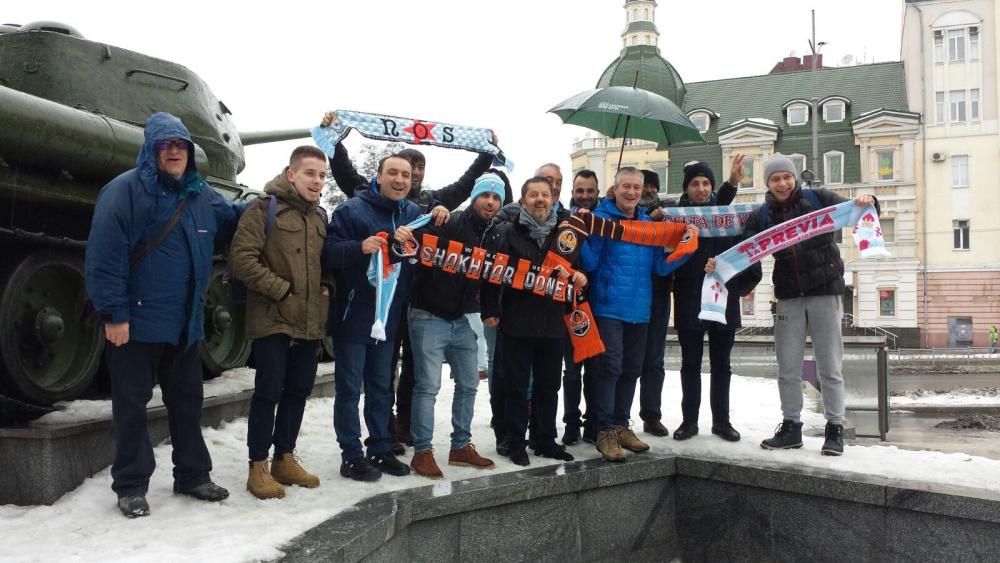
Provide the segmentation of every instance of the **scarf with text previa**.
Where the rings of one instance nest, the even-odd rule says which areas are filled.
[[[417,119],[339,110],[334,113],[334,119],[328,127],[312,127],[311,134],[316,143],[330,158],[334,156],[337,145],[353,128],[365,137],[378,140],[430,145],[448,148],[463,149],[493,155],[494,159],[493,166],[503,166],[512,172],[513,164],[498,147],[491,142],[493,133],[488,129],[425,121]]]
[[[392,252],[398,257],[416,259],[422,266],[440,269],[444,272],[524,291],[532,291],[537,295],[569,304],[564,318],[573,347],[574,361],[578,363],[605,351],[591,311],[581,291],[576,288],[570,280],[575,270],[570,266],[587,236],[601,236],[649,246],[659,246],[669,249],[667,261],[679,266],[684,263],[697,248],[697,235],[687,233],[686,226],[638,221],[611,221],[585,214],[573,217],[559,226],[559,231],[541,264],[536,264],[529,260],[446,239],[427,233],[421,234],[416,244],[406,248],[393,244]],[[391,270],[387,255],[379,256],[383,271]],[[389,237],[384,231],[378,235],[387,241]],[[561,266],[565,274],[557,272]]]
[[[832,232],[843,227],[853,226],[853,236],[862,259],[879,256],[890,256],[885,246],[875,206],[860,207],[851,200],[821,209],[776,225],[730,248],[717,257],[715,271],[704,276],[699,319],[726,324],[725,315],[728,294],[725,283],[751,265],[774,253],[819,235]]]

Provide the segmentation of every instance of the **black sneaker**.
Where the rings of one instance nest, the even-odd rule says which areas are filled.
[[[712,433],[727,441],[736,442],[741,439],[740,433],[734,429],[730,423],[712,425]]]
[[[669,431],[662,423],[659,419],[653,419],[649,420],[644,420],[643,425],[643,431],[657,437],[665,437],[670,435]]]
[[[574,457],[566,451],[565,447],[554,443],[550,445],[535,451],[535,455],[542,457],[569,462],[574,460]]]
[[[399,442],[393,442],[391,445],[391,452],[396,456],[404,455],[406,451],[406,448],[403,443]]]
[[[802,447],[802,422],[795,422],[785,419],[776,429],[774,437],[765,440],[761,442],[761,447],[765,449],[794,449]]]
[[[843,454],[843,426],[827,422],[825,428],[825,440],[821,451],[822,455],[835,456],[839,456]]]
[[[379,455],[370,455],[367,460],[368,464],[381,470],[382,473],[386,473],[395,476],[406,476],[410,474],[410,468],[405,464],[401,462],[391,452]]]
[[[517,465],[522,466],[528,466],[530,463],[528,455],[526,450],[523,446],[515,448],[512,448],[510,452],[510,458],[511,462]]]
[[[496,444],[496,450],[498,454],[505,457],[510,455],[510,449],[509,444],[506,438],[498,438]]]
[[[568,425],[565,427],[565,431],[561,441],[566,445],[573,445],[579,442],[581,438],[580,427],[575,425]]]
[[[210,481],[209,481],[188,489],[182,489],[175,483],[173,487],[174,494],[190,496],[199,500],[210,502],[218,502],[228,498],[229,494],[228,490]]]
[[[371,466],[364,459],[355,461],[344,461],[340,468],[340,476],[352,479],[356,481],[367,482],[371,482],[378,481],[382,474],[381,469]]]
[[[529,432],[528,443],[528,448],[534,450],[539,447],[538,441],[536,437],[533,432]]]
[[[149,506],[144,496],[139,495],[133,496],[123,496],[118,498],[117,505],[122,514],[127,518],[134,518],[148,516],[150,512]]]
[[[679,427],[673,432],[673,439],[681,441],[687,440],[699,434],[698,424],[691,422],[683,421]]]

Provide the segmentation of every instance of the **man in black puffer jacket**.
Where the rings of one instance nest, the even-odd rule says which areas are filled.
[[[839,455],[843,454],[844,384],[841,371],[843,350],[841,329],[844,265],[832,233],[814,237],[774,254],[775,263],[772,279],[777,302],[774,329],[783,420],[773,438],[762,441],[764,449],[798,448],[802,446],[800,413],[802,408],[801,372],[807,334],[812,338],[827,423],[822,451],[823,455]],[[766,212],[750,215],[744,235],[748,237],[783,222],[847,200],[831,191],[823,189],[813,190],[814,198],[803,193],[793,162],[785,155],[775,154],[765,164],[764,176],[769,190],[765,197]],[[878,205],[872,195],[859,195],[854,200],[858,206]],[[714,271],[714,258],[706,263],[706,271]]]

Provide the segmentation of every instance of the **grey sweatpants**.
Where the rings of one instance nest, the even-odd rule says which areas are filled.
[[[821,387],[825,416],[828,422],[840,425],[844,423],[845,408],[844,385],[842,370],[843,343],[841,330],[842,312],[840,296],[824,295],[786,299],[777,301],[775,325],[775,342],[778,364],[778,381],[783,419],[799,422],[803,404],[802,381],[802,368],[807,334],[811,337],[816,361],[818,379]]]

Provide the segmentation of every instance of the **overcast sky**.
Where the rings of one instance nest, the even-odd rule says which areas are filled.
[[[171,2],[106,2],[7,0],[0,10],[2,22],[22,24],[38,20],[57,20],[73,26],[90,39],[181,63],[199,74],[232,111],[240,131],[310,127],[329,109],[349,109],[493,128],[516,168],[512,178],[517,186],[542,162],[555,161],[568,170],[570,144],[588,130],[562,124],[548,109],[579,91],[593,88],[602,71],[619,54],[625,19],[622,0],[454,0],[308,1],[248,3],[175,0]],[[899,60],[903,0],[770,0],[761,3],[736,0],[660,1],[657,10],[661,54],[672,62],[686,82],[764,74],[785,55],[809,53],[810,9],[816,8],[818,40],[829,43],[823,49],[826,65],[838,65],[848,55],[871,62]],[[247,148],[247,165],[239,180],[256,188],[279,172],[297,141]],[[454,180],[475,157],[469,152],[429,148],[426,186],[439,186]],[[347,146],[357,148],[361,138],[355,132]]]

